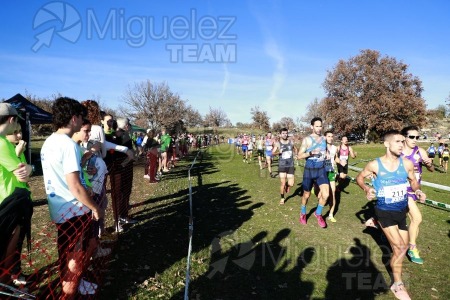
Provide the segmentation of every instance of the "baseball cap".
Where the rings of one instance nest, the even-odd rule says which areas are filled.
[[[20,118],[21,119],[23,119],[18,113],[15,107],[14,107],[9,103],[0,103],[0,116],[16,116]]]

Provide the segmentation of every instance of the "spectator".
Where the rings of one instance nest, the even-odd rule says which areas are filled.
[[[18,245],[21,245],[25,235],[27,236],[28,244],[28,250],[30,250],[31,220],[33,209],[30,192],[27,183],[32,172],[32,167],[20,160],[13,145],[5,136],[13,134],[15,130],[18,130],[18,120],[19,116],[17,111],[10,103],[0,103],[0,179],[1,183],[0,189],[0,282],[9,284],[15,274],[10,274],[20,261],[20,255],[17,255]]]
[[[166,133],[166,129],[164,126],[161,130],[160,145],[161,143],[161,155],[159,168],[159,172],[169,172],[168,165],[168,152],[170,144],[172,139],[170,135]]]
[[[129,205],[129,199],[131,194],[133,175],[133,166],[132,161],[134,158],[132,148],[132,141],[129,132],[130,127],[127,119],[118,119],[117,121],[113,120],[111,115],[106,114],[102,122],[104,126],[106,139],[108,142],[116,144],[126,150],[126,153],[121,152],[114,149],[110,149],[105,159],[108,169],[111,186],[111,194],[116,232],[121,232],[123,229],[122,224],[133,224],[138,222],[128,217]],[[114,124],[118,127],[116,129]]]
[[[96,293],[97,285],[82,279],[85,269],[87,245],[91,234],[90,228],[92,211],[92,219],[98,220],[104,217],[104,211],[93,201],[88,193],[81,166],[81,154],[78,146],[72,139],[72,135],[80,130],[86,110],[78,101],[64,97],[56,99],[52,107],[54,132],[44,143],[41,150],[41,159],[43,170],[43,176],[51,219],[56,225],[58,233],[57,240],[59,259],[60,278],[62,286],[63,299],[75,299],[77,290],[83,295]]]

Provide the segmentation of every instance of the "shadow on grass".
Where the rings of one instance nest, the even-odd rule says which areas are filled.
[[[294,267],[290,269],[291,258],[286,246],[283,246],[283,240],[288,239],[291,231],[290,229],[284,228],[277,233],[273,240],[267,241],[266,238],[268,233],[264,231],[260,232],[250,239],[242,236],[236,236],[231,232],[219,235],[213,240],[211,254],[211,263],[207,272],[191,283],[190,299],[308,299],[314,290],[314,283],[302,280],[302,274],[306,266],[310,264],[316,250],[312,247],[305,248],[298,256]],[[170,299],[182,299],[182,293],[175,295]],[[227,244],[230,239],[243,242]]]
[[[101,299],[127,299],[129,293],[133,294],[137,292],[144,281],[156,277],[174,265],[185,261],[189,242],[188,230],[189,210],[187,180],[183,182],[187,188],[173,192],[167,192],[167,195],[149,199],[134,205],[140,210],[132,217],[141,221],[119,236],[115,258],[105,279],[105,286],[100,296]],[[228,181],[217,183],[205,183],[203,178],[204,174],[210,174],[218,171],[211,162],[208,155],[204,155],[192,171],[191,175],[198,183],[193,189],[194,232],[193,253],[210,246],[217,234],[223,232],[234,231],[253,216],[253,210],[263,205],[263,203],[257,203],[249,206],[247,191]],[[187,176],[186,166],[184,171],[169,173],[167,177],[183,181]]]
[[[361,243],[360,239],[354,238],[355,245],[351,247],[349,251],[352,256],[348,259],[342,258],[336,261],[328,270],[326,277],[328,281],[328,285],[325,292],[325,299],[362,299],[369,300],[374,299],[378,295],[384,293],[389,290],[388,286],[382,274],[371,260],[371,253],[369,248],[365,245]]]

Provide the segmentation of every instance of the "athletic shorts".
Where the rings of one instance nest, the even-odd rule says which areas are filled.
[[[271,150],[269,151],[266,150],[265,153],[266,157],[270,157],[271,159],[272,155],[272,151]]]
[[[245,152],[248,150],[248,146],[246,145],[242,145],[242,151]]]
[[[311,191],[314,181],[319,186],[323,184],[329,184],[329,181],[324,167],[320,168],[309,168],[305,167],[303,176],[303,180],[302,184],[304,192],[305,191]]]
[[[440,153],[438,153],[438,157],[441,158],[442,158],[442,154]]]
[[[434,158],[435,157],[435,153],[428,153],[428,157],[430,158]]]
[[[377,219],[382,228],[385,228],[397,225],[400,230],[404,230],[406,231],[408,230],[406,218],[408,210],[408,206],[402,211],[398,211],[382,210],[376,207],[375,208],[375,213],[377,217]]]
[[[278,173],[287,173],[289,175],[293,175],[295,173],[295,169],[294,166],[279,166],[278,171]]]
[[[260,149],[259,150],[258,148],[257,153],[259,157],[264,157],[264,150]]]
[[[443,157],[443,161],[445,162],[449,161],[449,157]]]
[[[327,176],[329,181],[332,182],[334,182],[336,180],[336,176],[337,174],[333,171],[329,171],[331,172],[327,172]]]
[[[342,164],[337,164],[338,170],[339,175],[341,173],[348,174],[348,163],[344,166],[340,165]]]

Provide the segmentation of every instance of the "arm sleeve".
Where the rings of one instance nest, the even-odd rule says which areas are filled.
[[[106,141],[105,140],[105,144],[106,150],[110,150],[113,149],[120,152],[125,153],[129,150],[128,147],[123,146],[119,145]],[[106,151],[105,152],[106,154]]]

